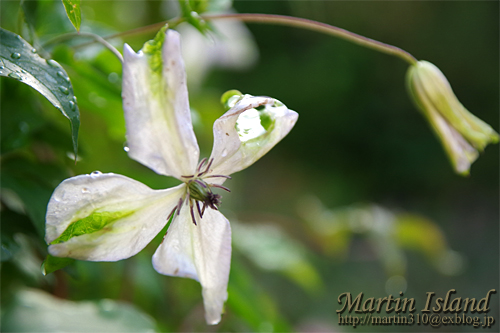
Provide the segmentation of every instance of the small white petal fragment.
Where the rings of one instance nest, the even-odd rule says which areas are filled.
[[[185,184],[169,189],[163,190],[153,190],[141,183],[124,176],[110,173],[104,174],[96,172],[89,175],[80,175],[63,181],[55,190],[48,204],[46,219],[46,234],[45,239],[49,246],[49,251],[51,255],[91,261],[115,261],[131,257],[143,249],[161,230],[166,225],[168,216],[185,190]],[[80,232],[72,232],[79,228]]]
[[[288,108],[280,102],[272,98],[264,97],[254,97],[250,95],[244,95],[236,102],[234,106],[214,123],[214,144],[211,157],[215,159],[209,174],[228,175],[244,169],[252,164],[264,155],[284,137],[288,134],[298,119],[298,114]],[[221,181],[217,178],[216,183]]]
[[[124,49],[123,82],[123,91],[122,95],[127,129],[128,152],[130,157],[149,167],[159,174],[169,175],[180,179],[182,175],[188,175],[194,173],[199,157],[199,149],[193,129],[191,119],[183,60],[181,56],[180,37],[178,33],[172,30],[167,30],[163,41],[163,31],[159,32],[155,40],[145,44],[144,48],[136,54],[126,43]]]
[[[231,232],[229,222],[220,212],[208,208],[201,219],[196,212],[197,225],[193,225],[188,204],[184,205],[179,215],[172,222],[162,243],[153,256],[153,265],[156,271],[162,274],[167,275],[191,278],[200,282],[204,301],[205,317],[208,324],[215,325],[220,321],[224,303],[227,298],[227,287],[229,275],[231,254]]]

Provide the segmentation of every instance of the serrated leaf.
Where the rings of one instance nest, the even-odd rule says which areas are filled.
[[[80,123],[79,112],[71,83],[66,71],[55,61],[51,59],[47,60],[39,56],[34,48],[27,42],[18,35],[17,35],[0,27],[0,76],[10,77],[28,85],[35,89],[51,102],[70,122],[72,134],[73,147],[76,157],[77,153],[77,146],[78,132]]]
[[[63,268],[69,265],[75,261],[74,259],[70,258],[65,258],[55,257],[49,254],[48,254],[41,267],[43,275],[47,275],[53,272]]]
[[[78,32],[80,29],[81,19],[80,0],[62,0],[62,2],[65,8],[68,17],[75,28]]]

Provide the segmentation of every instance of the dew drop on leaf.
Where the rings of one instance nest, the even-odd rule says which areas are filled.
[[[68,88],[63,86],[59,86],[59,90],[64,94],[67,95],[69,94],[69,90]]]
[[[15,59],[19,59],[21,58],[21,54],[16,52],[11,54],[11,58]]]
[[[70,109],[74,111],[76,109],[76,105],[75,102],[71,101],[69,101],[69,103]]]
[[[63,73],[65,72],[59,71],[58,70],[57,75],[65,80],[65,81],[69,83],[70,81],[70,79]]]
[[[12,73],[8,74],[8,76],[14,79],[21,80],[21,75],[20,77],[17,73],[13,72],[10,72]]]
[[[60,66],[58,64],[55,60],[51,59],[47,59],[49,60],[46,60],[47,64],[52,67],[56,68]]]
[[[34,48],[32,48],[31,51],[32,53],[36,53],[38,51]]]

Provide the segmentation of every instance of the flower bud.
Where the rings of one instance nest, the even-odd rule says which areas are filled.
[[[489,143],[498,143],[499,135],[487,124],[469,112],[458,100],[445,76],[436,66],[426,61],[420,61],[410,67],[407,73],[407,83],[410,94],[416,104],[426,117],[435,132],[441,141],[456,172],[465,175],[469,173],[470,165],[478,158],[478,151],[482,152]]]

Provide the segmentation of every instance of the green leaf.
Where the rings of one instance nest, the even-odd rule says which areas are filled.
[[[70,258],[65,258],[55,257],[49,254],[48,254],[41,267],[43,275],[47,275],[53,272],[63,268],[69,265],[75,261],[74,259]]]
[[[19,36],[7,30],[0,28],[0,76],[9,77],[29,85],[40,93],[52,103],[65,117],[69,119],[72,132],[73,149],[76,157],[77,153],[77,144],[79,125],[80,125],[79,112],[70,79],[64,69],[55,61],[51,59],[47,60],[39,56],[31,45]]]
[[[197,8],[202,13],[205,9],[198,5],[200,2],[196,2],[192,3],[188,0],[178,0],[181,10],[183,18],[190,24],[198,30],[204,35],[209,31],[214,29],[198,14]],[[194,4],[195,8],[192,7],[192,4]]]
[[[68,17],[75,28],[78,32],[80,30],[81,18],[80,4],[80,0],[62,0],[62,2],[65,8]]]
[[[2,310],[2,331],[7,332],[155,332],[156,323],[151,317],[135,307],[123,302],[118,302],[108,299],[104,299],[96,301],[70,301],[56,297],[41,290],[24,288],[16,291],[14,301]]]
[[[23,207],[24,212],[30,219],[40,236],[45,235],[45,220],[46,208],[52,193],[58,184],[63,180],[69,176],[66,170],[54,165],[36,164],[23,157],[11,157],[2,161],[2,166],[0,174],[2,190],[1,195],[2,201],[4,201],[9,192],[4,190],[7,189],[16,194]],[[2,225],[2,230],[6,227]]]

